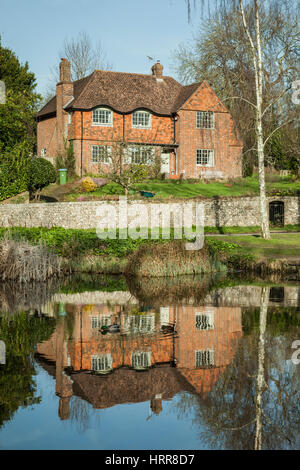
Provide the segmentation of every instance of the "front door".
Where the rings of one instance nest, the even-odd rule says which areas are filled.
[[[171,154],[162,152],[161,155],[161,173],[170,173],[170,155]]]

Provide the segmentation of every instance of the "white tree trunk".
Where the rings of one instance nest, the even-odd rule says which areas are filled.
[[[256,125],[257,144],[258,160],[259,186],[260,190],[260,201],[261,223],[263,238],[270,239],[268,209],[265,184],[264,147],[263,137],[262,114],[263,81],[262,61],[261,46],[260,24],[259,17],[259,9],[257,0],[255,0],[256,30],[257,58],[257,76],[256,87],[257,107],[256,116],[257,114]]]
[[[252,51],[255,76],[256,106],[256,132],[257,142],[258,164],[259,179],[260,199],[261,224],[263,238],[270,239],[269,223],[267,202],[265,184],[264,149],[262,118],[263,77],[262,66],[261,41],[258,0],[254,0],[255,8],[256,32],[256,47],[253,41],[249,29],[247,25],[243,3],[243,0],[239,0],[240,10],[241,12],[244,29],[248,38]]]

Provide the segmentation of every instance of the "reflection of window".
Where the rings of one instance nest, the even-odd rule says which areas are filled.
[[[110,315],[108,316],[95,316],[91,317],[91,328],[99,328],[103,326],[107,326],[111,324],[111,317]]]
[[[131,363],[133,368],[145,368],[150,366],[151,364],[151,352],[142,352],[136,351],[132,353],[132,358]]]
[[[106,371],[112,369],[112,358],[111,354],[102,354],[100,355],[96,355],[92,356],[92,364],[91,366],[92,370],[97,371]]]
[[[214,328],[214,316],[213,312],[206,312],[204,313],[197,313],[195,317],[195,325],[197,330],[209,330]]]
[[[142,315],[128,315],[125,319],[124,326],[125,330],[129,330],[130,332],[137,333],[152,333],[155,329],[155,314],[153,313],[154,314]]]
[[[214,350],[197,350],[199,351],[195,351],[195,366],[198,367],[213,366],[214,364]]]
[[[169,325],[170,321],[170,311],[169,307],[160,307],[160,324],[163,325]]]

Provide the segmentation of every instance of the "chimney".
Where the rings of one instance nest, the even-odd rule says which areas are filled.
[[[66,58],[62,58],[60,64],[59,63],[60,75],[60,82],[68,83],[71,82],[70,63]]]
[[[153,76],[154,76],[158,79],[162,79],[163,75],[163,66],[161,65],[159,60],[158,59],[157,63],[152,66],[152,72]]]
[[[66,58],[62,58],[59,65],[60,73],[60,80],[56,87],[56,106],[57,128],[57,143],[56,147],[57,151],[57,155],[63,154],[65,147],[65,141],[68,136],[68,131],[67,118],[68,114],[64,108],[73,98],[74,87],[71,81],[70,62]]]

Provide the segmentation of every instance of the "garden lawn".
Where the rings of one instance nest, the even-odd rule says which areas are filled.
[[[275,234],[272,234],[270,240],[264,240],[261,236],[253,235],[227,235],[215,237],[211,236],[207,238],[214,240],[224,241],[228,243],[239,245],[232,251],[240,254],[253,255],[258,259],[276,259],[299,260],[300,263],[300,233],[279,233]]]
[[[133,185],[133,189],[136,193],[135,197],[141,198],[139,191],[144,190],[154,192],[157,199],[176,198],[212,197],[219,196],[235,197],[244,196],[254,196],[259,194],[259,187],[257,175],[245,178],[241,178],[230,183],[222,182],[212,182],[206,183],[202,181],[194,183],[186,181],[180,182],[177,180],[149,180],[145,182]],[[115,183],[110,183],[90,193],[84,193],[78,189],[66,195],[65,200],[70,201],[75,201],[82,198],[89,199],[101,199],[103,196],[124,194],[123,189]],[[266,182],[267,191],[275,195],[288,195],[300,190],[300,182],[293,182],[287,177],[277,177],[276,182]]]

